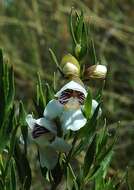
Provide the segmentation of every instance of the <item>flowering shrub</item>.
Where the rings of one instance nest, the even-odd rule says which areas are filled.
[[[65,55],[59,63],[53,51],[50,49],[51,56],[61,74],[61,78],[65,79],[65,84],[58,90],[54,90],[48,85],[46,85],[45,94],[40,77],[38,74],[37,93],[35,104],[37,115],[36,117],[31,114],[26,114],[22,102],[19,103],[19,114],[16,114],[16,107],[14,99],[15,90],[14,89],[14,76],[12,67],[11,67],[3,62],[2,50],[0,54],[0,97],[2,101],[0,101],[0,159],[0,190],[30,189],[31,183],[31,171],[28,159],[27,158],[27,147],[31,143],[37,144],[38,161],[39,162],[42,174],[51,184],[51,189],[56,189],[60,188],[60,184],[64,183],[64,189],[73,190],[82,190],[86,189],[99,190],[118,190],[123,180],[119,181],[115,176],[110,174],[109,169],[114,152],[113,148],[117,138],[116,133],[112,134],[108,131],[106,124],[106,119],[103,119],[102,115],[103,111],[101,107],[102,94],[102,90],[99,90],[98,95],[93,99],[91,92],[91,90],[85,82],[91,78],[105,80],[107,71],[106,66],[98,64],[96,57],[93,41],[88,39],[88,31],[84,19],[83,13],[79,14],[72,10],[70,17],[70,29],[73,42],[73,55],[69,54]],[[91,55],[91,64],[87,69],[82,60],[87,55]],[[83,160],[79,160],[81,156]],[[71,164],[73,160],[75,164]]]

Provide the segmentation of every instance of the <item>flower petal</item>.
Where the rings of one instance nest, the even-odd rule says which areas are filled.
[[[71,144],[70,146],[67,142],[66,143],[64,139],[57,137],[56,138],[53,142],[52,142],[50,146],[54,148],[56,151],[63,152],[68,152],[71,148]]]
[[[51,132],[55,134],[55,136],[57,132],[55,123],[54,122],[43,117],[41,118],[40,118],[36,120],[36,124],[40,125],[41,126],[46,128],[47,129]]]
[[[93,115],[95,110],[96,110],[97,106],[98,106],[98,102],[97,101],[93,99],[92,102],[92,106],[91,115]],[[99,118],[101,116],[102,112],[101,108],[99,108],[98,117],[96,118]]]
[[[82,109],[77,109],[79,110],[72,110],[64,111],[61,117],[61,121],[63,130],[66,132],[66,130],[72,129],[70,130],[75,131],[76,131],[83,127],[86,123],[87,120],[86,119],[83,115],[82,111],[80,110]]]
[[[49,144],[49,141],[52,140],[57,133],[57,131],[55,123],[45,118],[41,118],[37,119],[37,120],[32,117],[33,116],[29,114],[26,118],[26,122],[27,122],[29,126],[28,135],[28,139],[30,142],[34,142],[40,146],[45,146],[43,145]],[[47,130],[46,131],[44,130],[43,129],[43,128]]]
[[[56,97],[60,97],[63,91],[67,90],[68,89],[75,90],[81,92],[85,95],[86,98],[87,94],[87,93],[84,87],[78,83],[74,81],[70,81],[70,82],[63,86],[55,95]]]
[[[59,103],[59,101],[54,99],[50,101],[47,105],[45,109],[43,114],[46,118],[51,120],[57,118],[55,117],[59,117],[63,110],[63,105]]]
[[[36,121],[31,114],[28,114],[26,117],[26,121],[28,125],[30,128],[31,129],[33,129]]]
[[[47,134],[45,134],[38,137],[34,139],[33,139],[36,144],[41,148],[43,148],[49,145],[50,144],[50,140],[55,136],[51,133]]]
[[[39,146],[39,154],[41,167],[45,167],[50,170],[51,170],[56,166],[58,159],[58,155],[55,150],[51,147],[49,146],[45,146],[47,147],[41,148]]]

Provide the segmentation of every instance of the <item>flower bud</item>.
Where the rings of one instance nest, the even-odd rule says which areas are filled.
[[[81,45],[79,44],[77,44],[75,48],[75,53],[76,57],[80,57],[79,56],[81,52]]]
[[[79,76],[80,71],[80,67],[78,62],[76,58],[70,54],[65,55],[62,59],[61,64],[61,65],[63,73],[67,76],[71,75],[74,76]]]
[[[107,72],[107,67],[104,65],[94,65],[89,67],[88,67],[85,72],[85,76],[84,74],[85,78],[86,79],[92,78],[99,79],[105,79]]]

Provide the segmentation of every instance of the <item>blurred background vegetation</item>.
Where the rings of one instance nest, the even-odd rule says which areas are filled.
[[[79,10],[83,9],[86,22],[91,26],[93,32],[93,36],[98,59],[103,57],[108,67],[108,74],[104,91],[104,103],[103,108],[104,112],[104,116],[106,116],[108,125],[112,128],[116,126],[118,121],[120,121],[119,138],[116,148],[116,153],[113,162],[113,170],[117,170],[124,171],[128,165],[129,167],[129,175],[131,183],[134,185],[134,132],[134,60],[134,55],[133,51],[134,47],[134,0],[113,0],[109,1],[105,0],[101,1],[97,0],[25,0],[21,1],[15,0],[0,0],[0,47],[4,49],[5,60],[14,66],[17,100],[22,99],[27,106],[27,110],[32,111],[32,99],[35,92],[35,88],[37,79],[37,71],[40,72],[43,82],[53,83],[53,74],[56,68],[50,58],[49,48],[53,49],[59,60],[60,60],[64,54],[71,51],[71,37],[70,37],[68,24],[70,11],[72,6],[79,11]],[[33,174],[36,179],[33,183],[33,189],[42,188],[42,187],[39,172],[38,175]],[[96,82],[91,80],[89,85],[95,93],[99,85]],[[85,61],[90,65],[90,59],[88,56]]]

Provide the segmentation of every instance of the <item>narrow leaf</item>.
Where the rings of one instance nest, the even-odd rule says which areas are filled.
[[[91,61],[92,66],[93,65],[97,63],[97,59],[95,49],[93,40],[91,40],[90,48],[89,52],[91,59],[90,57]]]
[[[60,73],[64,76],[64,75],[60,66],[56,57],[56,56],[51,48],[49,48],[49,51],[52,59],[56,65]]]
[[[84,164],[83,173],[84,177],[86,177],[89,171],[94,159],[96,147],[96,137],[95,135],[91,144],[89,146],[84,159]]]
[[[88,90],[88,94],[85,101],[84,106],[84,114],[85,114],[87,119],[89,119],[91,115],[92,103],[92,96],[90,90]]]
[[[67,189],[70,190],[72,190],[74,183],[75,180],[76,182],[76,177],[72,168],[70,164],[69,164],[67,168],[67,181],[65,182],[67,182],[66,186],[67,184]]]
[[[19,108],[19,125],[21,126],[21,130],[24,142],[24,151],[26,155],[27,153],[27,144],[28,132],[28,128],[26,122],[26,114],[22,101],[20,101]]]
[[[73,18],[73,7],[71,10],[69,23],[70,25],[70,31],[74,44],[77,45],[77,43],[74,31]]]
[[[14,76],[13,69],[11,66],[9,69],[9,88],[7,97],[6,108],[6,112],[8,112],[11,107],[12,109],[15,94],[14,80]]]
[[[77,25],[76,30],[76,36],[78,43],[82,44],[81,43],[83,32],[83,28],[84,20],[83,11],[81,11],[81,15],[79,16]]]
[[[21,185],[23,185],[23,187],[25,190],[29,190],[31,185],[31,171],[28,160],[27,159],[25,155],[21,150],[18,144],[18,142],[16,142],[15,146],[14,157],[16,164],[17,169],[19,178]]]
[[[46,89],[45,89],[46,103],[47,106],[48,102],[54,98],[54,92],[51,88],[47,82],[45,85]]]
[[[16,179],[15,170],[14,161],[12,161],[10,168],[10,190],[16,190]]]

